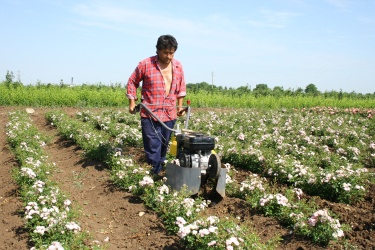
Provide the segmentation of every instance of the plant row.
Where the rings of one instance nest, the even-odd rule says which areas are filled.
[[[55,164],[48,161],[48,157],[43,150],[49,140],[34,127],[31,120],[26,112],[17,111],[9,113],[9,121],[6,125],[7,140],[20,166],[13,169],[13,175],[19,187],[20,196],[24,204],[24,209],[23,216],[25,220],[25,227],[29,233],[32,249],[89,249],[84,243],[88,236],[87,234],[81,231],[81,226],[76,222],[77,214],[71,207],[72,202],[67,197],[59,188],[57,184],[51,180],[50,176],[55,169]]]

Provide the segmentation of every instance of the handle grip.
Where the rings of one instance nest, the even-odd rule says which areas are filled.
[[[184,111],[185,113],[188,109],[188,107],[187,107],[185,108],[184,109],[179,111],[178,114],[182,115]]]
[[[140,112],[141,106],[141,104],[137,104],[134,108],[135,113],[136,112]]]

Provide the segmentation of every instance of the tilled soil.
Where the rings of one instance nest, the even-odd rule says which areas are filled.
[[[162,249],[167,250],[182,249],[177,236],[167,234],[162,222],[153,211],[147,209],[139,199],[124,191],[118,189],[111,184],[106,166],[101,162],[90,161],[82,157],[82,152],[76,145],[64,140],[58,135],[58,131],[47,124],[44,114],[51,109],[36,108],[34,113],[29,115],[40,132],[51,137],[52,141],[44,149],[50,161],[56,163],[56,169],[51,178],[57,182],[61,190],[72,200],[74,205],[81,213],[79,222],[84,231],[88,231],[92,237],[91,241],[105,245],[107,250],[118,249]],[[1,232],[0,249],[29,249],[28,234],[23,228],[22,212],[24,207],[17,195],[17,187],[12,178],[11,170],[17,167],[17,163],[6,142],[5,125],[8,120],[8,112],[23,108],[15,107],[0,107],[0,146],[1,152],[0,163],[0,228]],[[313,244],[309,241],[290,235],[290,231],[273,218],[266,217],[253,210],[240,199],[226,197],[215,206],[208,208],[207,214],[222,216],[238,216],[242,222],[253,226],[256,231],[264,242],[276,235],[280,235],[282,240],[278,249],[325,249]],[[346,232],[346,238],[349,244],[359,249],[375,249],[375,187],[371,186],[369,193],[363,202],[351,206],[317,199],[320,207],[327,207],[340,216],[340,222],[351,225],[352,231]],[[64,112],[74,115],[78,109],[72,108],[63,108]],[[326,249],[344,249],[345,247],[337,244],[333,244]],[[140,148],[138,158],[142,159],[142,152]],[[239,171],[238,175],[243,175],[247,173]]]

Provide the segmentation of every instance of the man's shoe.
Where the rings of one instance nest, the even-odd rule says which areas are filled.
[[[153,179],[154,181],[158,181],[162,179],[163,179],[163,177],[160,173],[156,173],[152,172]]]

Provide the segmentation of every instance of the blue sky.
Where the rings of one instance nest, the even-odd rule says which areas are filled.
[[[338,91],[362,93],[375,93],[375,0],[269,0],[217,1],[191,0],[187,1],[141,0],[134,1],[94,0],[0,0],[0,29],[1,33],[0,46],[0,80],[5,80],[6,70],[13,71],[16,80],[20,79],[25,84],[34,84],[39,81],[43,83],[71,83],[72,77],[74,85],[103,83],[104,84],[125,83],[139,61],[155,54],[156,39],[161,35],[168,34],[174,35],[180,45],[174,57],[183,63],[187,83],[207,82],[216,86],[231,87],[249,86],[252,90],[258,84],[266,84],[270,88],[277,86],[294,90],[300,87],[304,89],[308,84],[313,83],[321,91]]]

